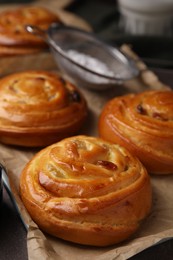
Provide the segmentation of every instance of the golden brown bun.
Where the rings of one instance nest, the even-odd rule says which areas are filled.
[[[26,25],[35,25],[42,29],[48,29],[51,23],[56,22],[60,22],[59,17],[47,9],[42,7],[36,6],[26,6],[1,12],[0,17],[0,45],[8,47],[11,56],[14,49],[14,56],[17,50],[12,48],[16,47],[18,48],[18,55],[24,53],[24,46],[26,49],[26,54],[28,54],[27,47],[31,50],[33,47],[33,54],[35,51],[34,47],[41,48],[45,48],[46,44],[42,39],[37,36],[31,34],[26,31]],[[2,55],[5,53],[2,47]],[[0,56],[1,54],[1,47],[0,49]],[[20,53],[20,47],[22,53]]]
[[[35,25],[39,27],[39,28],[46,29],[50,26],[51,23],[55,22],[59,22],[60,20],[57,15],[54,14],[46,8],[33,6],[25,6],[27,7],[23,7],[2,12],[0,16],[0,44],[5,45],[38,45],[43,44],[43,42],[40,38],[33,35],[27,32],[25,26],[28,25]]]
[[[25,146],[45,146],[66,137],[76,134],[83,124],[87,114],[87,106],[84,98],[76,87],[54,74],[43,71],[28,71],[24,72],[13,74],[0,80],[0,141],[9,144]]]
[[[124,148],[118,145],[109,143],[98,138],[83,136],[75,136],[70,138],[67,138],[44,149],[37,153],[25,167],[21,175],[20,184],[20,191],[23,202],[30,215],[42,230],[48,233],[63,239],[81,244],[100,246],[110,245],[125,240],[137,230],[140,225],[142,220],[147,216],[150,211],[151,205],[151,192],[150,179],[144,166]]]
[[[131,94],[114,98],[106,104],[101,114],[99,121],[99,135],[106,140],[117,143],[124,146],[141,160],[149,172],[157,174],[169,174],[173,173],[173,91],[165,90],[155,91],[148,91],[137,94]]]
[[[39,53],[39,52],[43,51],[43,48],[36,47],[32,47],[24,46],[25,47],[19,46],[14,46],[16,47],[10,46],[6,46],[0,45],[0,57],[8,57],[22,55],[26,55],[35,53]]]

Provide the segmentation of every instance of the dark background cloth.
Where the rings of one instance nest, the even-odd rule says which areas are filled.
[[[137,54],[151,67],[158,73],[162,81],[173,86],[173,75],[172,71],[173,67],[173,41],[172,37],[157,37],[135,36],[127,35],[119,28],[119,21],[120,15],[115,0],[75,0],[72,4],[65,9],[81,17],[89,22],[97,36],[108,43],[114,46],[119,46],[123,43],[129,43]],[[27,260],[26,232],[4,188],[3,191],[3,202],[0,209],[0,260]],[[131,258],[131,260],[173,260],[173,239],[169,240],[147,249]],[[33,1],[25,0],[16,1],[12,0],[8,1],[4,0],[0,0],[0,3],[30,3]]]

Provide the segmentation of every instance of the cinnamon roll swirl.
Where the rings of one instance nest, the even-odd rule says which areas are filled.
[[[112,144],[101,139],[93,137],[83,136],[74,136],[61,141],[43,149],[35,155],[25,167],[22,172],[20,182],[20,191],[23,202],[30,215],[42,230],[50,234],[66,240],[81,244],[99,246],[105,246],[120,242],[130,237],[139,227],[142,221],[149,214],[151,207],[151,188],[149,175],[144,167],[137,158],[133,156],[124,148],[116,144]]]
[[[146,91],[139,94],[130,94],[123,96],[117,97],[111,100],[106,104],[101,113],[99,121],[99,135],[106,140],[120,144],[124,146],[140,159],[150,173],[159,174],[169,174],[173,173],[173,90],[153,90],[151,91]]]
[[[26,72],[16,73],[5,77],[0,80],[0,142],[16,145],[36,147],[37,146],[45,146],[66,137],[76,134],[82,126],[87,116],[87,105],[85,99],[76,87],[57,75],[53,73],[42,71],[24,71]]]
[[[23,6],[25,7],[21,7],[7,10],[1,12],[0,19],[0,45],[11,46],[24,46],[22,47],[27,46],[32,47],[37,46],[44,46],[45,48],[45,43],[42,39],[35,36],[27,32],[25,26],[28,25],[35,25],[42,29],[46,30],[53,22],[60,22],[60,20],[58,16],[47,9],[43,7],[35,6]]]

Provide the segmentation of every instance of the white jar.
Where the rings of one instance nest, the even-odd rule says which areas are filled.
[[[118,0],[119,9],[121,14],[120,23],[123,28],[126,32],[131,34],[148,35],[173,35],[173,0]]]

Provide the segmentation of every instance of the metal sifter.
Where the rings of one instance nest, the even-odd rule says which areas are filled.
[[[27,25],[25,30],[43,39],[47,42],[57,65],[60,70],[68,80],[80,87],[84,87],[92,89],[102,90],[124,82],[125,81],[137,76],[139,71],[135,65],[134,61],[129,58],[125,55],[117,48],[113,48],[101,41],[92,33],[87,32],[80,29],[57,23],[53,23],[46,32],[35,26]]]

